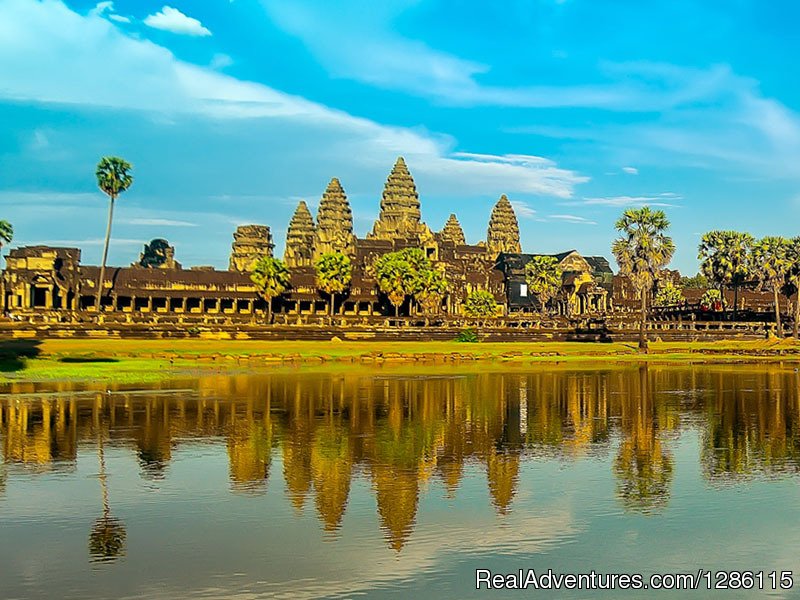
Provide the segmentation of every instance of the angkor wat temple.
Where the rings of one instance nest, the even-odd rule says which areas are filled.
[[[337,312],[345,316],[369,317],[394,314],[389,302],[379,291],[371,268],[382,254],[411,247],[420,249],[446,276],[449,289],[441,304],[441,316],[460,315],[465,298],[474,290],[489,290],[506,313],[539,311],[536,298],[528,292],[523,268],[533,255],[522,253],[518,221],[511,202],[502,194],[490,214],[485,242],[469,245],[456,215],[452,214],[438,233],[422,221],[418,190],[403,158],[398,158],[384,186],[378,218],[365,238],[355,236],[351,207],[339,179],[332,179],[323,193],[315,220],[305,202],[300,201],[289,224],[286,239],[284,259],[291,272],[291,287],[273,302],[273,312],[285,323],[305,322],[328,310],[328,298],[317,289],[314,262],[323,253],[342,252],[350,256],[353,267],[351,286]],[[236,229],[227,272],[208,267],[183,268],[175,259],[175,249],[164,239],[153,240],[132,266],[107,268],[100,305],[106,317],[151,318],[164,313],[209,320],[213,317],[251,316],[266,311],[266,306],[248,274],[256,258],[274,253],[270,227],[263,225],[243,225]],[[75,318],[96,312],[95,303],[100,267],[81,265],[81,251],[77,248],[35,246],[12,249],[6,257],[2,295],[3,311],[18,318]],[[573,250],[555,255],[564,273],[562,290],[554,302],[559,313],[577,315],[604,313],[612,307],[614,276],[605,257],[584,257]],[[399,314],[415,314],[413,302],[407,301]]]

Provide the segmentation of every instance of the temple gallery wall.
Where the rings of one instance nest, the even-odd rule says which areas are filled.
[[[372,266],[385,253],[416,247],[445,275],[448,285],[437,314],[447,317],[463,314],[463,303],[472,291],[486,290],[495,298],[503,314],[538,312],[540,308],[525,282],[525,265],[535,255],[522,253],[518,221],[511,202],[502,194],[489,215],[486,240],[470,245],[455,214],[451,214],[439,232],[431,229],[422,219],[419,193],[403,157],[398,158],[388,177],[381,196],[379,217],[364,239],[354,235],[352,210],[340,180],[333,178],[322,195],[315,218],[304,201],[300,201],[287,227],[284,260],[290,271],[290,287],[271,302],[275,314],[302,317],[326,313],[329,298],[317,288],[314,261],[323,254],[338,251],[351,257],[353,279],[336,312],[343,316],[371,317],[394,314],[394,310],[378,288]],[[234,317],[265,312],[267,307],[250,278],[250,268],[260,256],[272,256],[274,247],[271,229],[266,225],[240,225],[234,233],[228,271],[205,267],[183,267],[175,258],[175,249],[165,239],[153,239],[130,267],[107,268],[102,290],[101,311],[106,316],[177,314],[187,317],[209,315]],[[79,248],[33,246],[13,249],[6,255],[2,299],[5,312],[21,317],[49,314],[71,319],[94,313],[100,267],[82,264]],[[614,274],[606,257],[583,256],[573,249],[554,255],[563,271],[562,287],[553,303],[556,313],[574,315],[601,314],[627,304],[630,289]],[[400,315],[413,315],[418,308],[409,300],[400,309]]]

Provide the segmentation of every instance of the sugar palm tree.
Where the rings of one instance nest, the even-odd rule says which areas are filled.
[[[255,285],[260,295],[266,300],[267,310],[267,323],[272,323],[272,300],[284,292],[290,286],[290,274],[286,265],[282,260],[269,256],[264,256],[255,262],[250,278]]]
[[[117,197],[131,186],[133,182],[133,178],[130,172],[132,168],[131,164],[120,158],[111,156],[102,158],[97,166],[96,175],[98,187],[110,198],[108,220],[96,299],[96,309],[99,313],[104,283],[105,270],[111,233],[114,207]]]
[[[316,279],[317,287],[331,296],[331,300],[329,309],[329,313],[332,317],[335,312],[335,302],[336,294],[342,293],[349,288],[352,277],[352,267],[350,258],[344,254],[337,252],[322,254],[315,263]]]
[[[13,226],[9,222],[4,220],[0,220],[0,247],[11,242],[13,238]]]
[[[714,230],[703,235],[698,250],[698,258],[701,262],[701,272],[710,280],[718,285],[724,302],[724,287],[732,287],[734,291],[734,315],[737,310],[739,287],[752,276],[752,246],[755,240],[750,234],[736,231],[724,231]]]
[[[540,301],[542,312],[544,312],[548,303],[558,292],[561,289],[563,272],[556,258],[549,256],[533,256],[529,262],[525,265],[525,278],[531,292],[537,295]]]
[[[670,261],[676,249],[671,237],[665,235],[671,224],[663,211],[644,207],[626,209],[615,225],[621,236],[612,243],[612,250],[620,269],[620,273],[627,276],[641,297],[641,310],[639,328],[639,350],[647,350],[647,342],[644,331],[647,314],[647,297],[651,290],[658,274]]]
[[[800,237],[796,237],[789,240],[786,254],[788,265],[787,279],[794,289],[795,293],[793,329],[793,337],[798,340],[798,326],[800,323]]]
[[[440,271],[432,267],[418,271],[417,291],[415,295],[423,309],[426,316],[426,325],[428,322],[428,315],[441,308],[441,302],[447,290],[447,281],[444,274]]]
[[[781,319],[779,300],[779,292],[785,281],[790,269],[790,262],[787,255],[790,245],[788,239],[778,236],[767,236],[756,242],[753,248],[753,254],[755,269],[761,283],[762,288],[773,291],[775,310],[776,332],[779,337],[783,337],[783,331]]]

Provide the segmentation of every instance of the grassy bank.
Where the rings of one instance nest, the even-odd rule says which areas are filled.
[[[193,339],[103,339],[51,339],[47,340],[13,340],[0,343],[0,381],[22,381],[82,379],[146,382],[199,372],[328,365],[346,365],[461,364],[482,361],[498,364],[524,364],[566,362],[711,362],[800,360],[800,344],[793,341],[651,342],[649,354],[640,354],[633,343],[524,342],[496,343],[423,342],[313,341],[224,341]]]

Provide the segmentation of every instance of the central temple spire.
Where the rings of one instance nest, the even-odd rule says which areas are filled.
[[[512,204],[504,193],[492,210],[487,233],[487,246],[491,256],[496,256],[501,253],[521,253],[519,226]]]
[[[432,234],[428,227],[421,221],[420,202],[415,183],[403,158],[399,156],[385,184],[380,204],[380,215],[368,237],[378,239],[393,240],[406,240],[419,243],[431,238]]]

